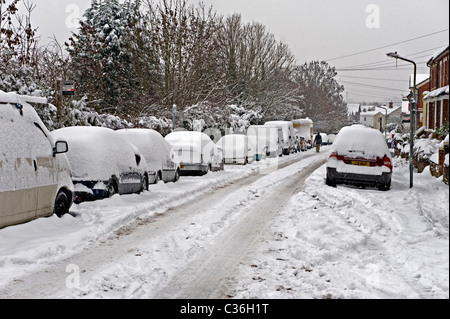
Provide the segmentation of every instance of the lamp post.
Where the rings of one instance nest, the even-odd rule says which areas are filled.
[[[384,126],[385,140],[387,137],[387,131],[386,133],[387,124],[388,112],[387,108],[380,106],[378,107],[384,109],[386,114],[385,117],[385,128]]]
[[[402,60],[414,64],[414,78],[413,97],[413,101],[411,102],[410,119],[410,151],[409,158],[410,164],[409,162],[410,170],[410,188],[414,187],[413,186],[413,146],[414,142],[415,120],[416,98],[416,80],[417,66],[415,62],[406,58],[399,56],[397,52],[391,52],[386,54],[387,56],[393,58]]]

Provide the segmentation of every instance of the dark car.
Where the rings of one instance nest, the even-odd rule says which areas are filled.
[[[335,186],[340,183],[352,184],[362,186],[369,186],[376,187],[381,190],[389,190],[391,185],[392,169],[392,159],[387,144],[383,135],[380,131],[360,125],[353,125],[341,129],[332,146],[331,154],[328,159],[327,164],[327,171],[326,184],[330,186]]]
[[[145,158],[140,154],[138,149],[111,130],[107,128],[97,127],[69,127],[56,130],[51,133],[56,140],[62,139],[68,142],[70,146],[67,155],[71,166],[73,183],[75,188],[75,202],[78,203],[85,200],[92,200],[110,197],[116,193],[121,194],[139,193],[148,189],[148,185],[147,164]]]

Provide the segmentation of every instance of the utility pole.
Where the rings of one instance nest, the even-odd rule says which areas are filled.
[[[62,88],[61,83],[62,85],[62,79],[60,78],[59,77],[56,81],[56,97],[57,117],[58,121],[61,121],[62,119]]]
[[[416,95],[416,80],[417,66],[415,62],[409,59],[400,56],[395,52],[387,53],[387,56],[393,58],[402,60],[414,64],[414,76],[413,97],[413,101],[411,101],[410,120],[410,152],[409,157],[410,161],[409,166],[410,164],[410,188],[414,187],[413,186],[413,153],[415,126],[416,100],[417,102]]]

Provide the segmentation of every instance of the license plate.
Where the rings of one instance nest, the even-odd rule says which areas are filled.
[[[370,166],[370,162],[360,161],[352,161],[352,165],[361,166]]]

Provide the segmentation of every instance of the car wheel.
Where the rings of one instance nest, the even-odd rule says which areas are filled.
[[[391,184],[391,180],[389,180],[388,183],[379,185],[378,188],[381,191],[386,191],[390,190]]]
[[[336,187],[336,182],[329,178],[329,177],[327,174],[326,181],[326,185],[330,186],[331,187]]]
[[[68,195],[63,191],[60,191],[57,195],[55,200],[54,213],[56,215],[61,218],[61,217],[69,212],[70,207],[70,203]]]
[[[174,183],[178,181],[180,178],[180,171],[177,169],[175,173],[174,179],[173,181]]]
[[[116,183],[114,181],[110,181],[109,185],[108,186],[107,193],[108,191],[108,197],[112,197],[114,195],[118,192]]]
[[[147,189],[147,192],[149,187],[148,184],[148,179],[147,175],[144,175],[142,180],[141,191],[142,192],[146,191]]]

